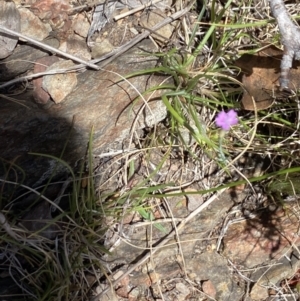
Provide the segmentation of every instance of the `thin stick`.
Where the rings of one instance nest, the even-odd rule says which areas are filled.
[[[126,12],[114,17],[114,21],[118,21],[118,20],[135,13],[143,9],[159,2],[163,0],[152,0],[154,1],[150,1],[150,3],[139,6],[127,12]]]
[[[65,69],[59,69],[46,71],[44,72],[36,73],[28,75],[18,78],[16,78],[0,85],[0,89],[2,89],[9,86],[25,80],[25,81],[40,77],[47,75],[52,75],[70,72],[74,72],[80,70],[82,67],[82,65],[78,65]],[[80,68],[77,66],[81,66]]]
[[[41,42],[26,36],[22,34],[7,28],[1,25],[0,26],[0,31],[11,34],[12,35],[26,40],[35,45],[51,52],[54,54],[59,54],[64,57],[68,58],[74,61],[82,64],[96,70],[100,70],[98,66],[90,62],[87,62],[79,58],[67,53],[50,46],[45,44]]]

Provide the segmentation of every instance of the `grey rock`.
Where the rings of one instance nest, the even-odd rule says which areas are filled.
[[[35,46],[30,45],[22,42],[18,44],[14,51],[12,55],[5,59],[1,61],[0,68],[0,75],[1,81],[4,81],[12,79],[26,72],[34,67],[34,62],[39,58],[50,55],[50,53],[46,51]],[[44,43],[53,47],[58,48],[59,44],[58,40],[54,38],[50,38],[43,41]]]
[[[192,259],[186,261],[186,264],[190,270],[194,273],[202,280],[210,280],[214,287],[216,291],[216,295],[215,299],[220,301],[224,300],[240,300],[243,294],[243,290],[233,281],[232,277],[227,265],[227,260],[215,252],[213,251],[208,251]]]
[[[0,25],[8,29],[18,32],[20,32],[20,15],[16,7],[14,2],[10,2],[2,1],[0,3]],[[0,31],[0,59],[6,58],[8,56],[12,53],[16,46],[18,41],[18,37],[13,36],[9,34],[4,31]]]
[[[6,161],[5,165],[13,161],[17,170],[15,175],[13,170],[7,171],[3,165],[0,166],[0,175],[4,177],[9,173],[8,177],[32,186],[40,182],[41,177],[45,179],[58,171],[50,167],[58,163],[52,156],[65,160],[72,167],[85,156],[91,130],[94,129],[93,142],[93,151],[96,156],[110,148],[121,149],[124,139],[129,137],[135,119],[139,118],[134,130],[139,130],[149,125],[147,121],[147,113],[144,109],[144,100],[147,101],[153,115],[159,117],[152,119],[151,124],[158,122],[166,116],[166,111],[160,103],[159,92],[150,95],[152,99],[148,99],[149,95],[143,95],[144,99],[134,100],[150,86],[156,85],[162,81],[165,77],[149,77],[149,75],[135,77],[127,81],[123,81],[123,77],[135,70],[153,67],[156,61],[153,57],[149,59],[148,53],[143,60],[140,59],[141,49],[134,48],[109,65],[103,71],[87,71],[78,75],[78,85],[65,99],[63,103],[56,105],[40,106],[34,103],[30,92],[18,96],[18,103],[3,99],[0,114],[0,133],[2,142],[0,146],[1,158]],[[151,51],[152,44],[149,40],[138,46],[146,50]],[[47,156],[31,155],[29,152],[47,154]],[[139,63],[137,63],[137,53],[139,53]],[[22,169],[26,175],[24,180]],[[16,179],[16,175],[21,178]]]
[[[41,21],[37,16],[32,13],[29,9],[20,7],[19,10],[21,18],[21,33],[25,35],[26,36],[33,38],[39,41],[41,41],[45,39],[45,38],[49,36],[49,34],[52,30],[50,25]]]
[[[157,9],[149,12],[145,12],[140,18],[140,23],[142,27],[147,29],[153,27],[157,24],[163,21],[167,17],[165,13],[161,10]],[[175,28],[174,25],[168,24],[157,30],[155,34],[152,34],[152,37],[160,44],[165,44],[171,37],[173,33]]]
[[[296,256],[292,255],[290,259],[284,257],[279,260],[275,262],[270,263],[264,267],[261,267],[255,271],[251,277],[251,280],[256,281],[256,282],[252,289],[250,295],[252,299],[256,301],[264,299],[268,297],[268,287],[273,287],[283,280],[292,277],[299,268],[300,264],[299,260]]]
[[[70,73],[62,73],[51,75],[44,76],[43,81],[43,88],[48,92],[55,103],[61,103],[66,97],[68,95],[74,90],[77,84],[77,77],[75,72]],[[47,71],[65,69],[67,69],[74,66],[74,63],[71,61],[58,61],[53,64],[47,68]]]
[[[86,41],[82,38],[78,36],[74,35],[69,37],[68,37],[66,41],[62,41],[59,50],[66,52],[84,60],[87,61],[91,60],[91,54],[86,44]]]

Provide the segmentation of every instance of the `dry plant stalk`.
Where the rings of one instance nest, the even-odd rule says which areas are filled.
[[[300,60],[300,29],[294,24],[289,15],[282,0],[269,0],[269,2],[272,13],[278,24],[281,37],[281,41],[284,46],[284,52],[281,63],[280,88],[288,88],[289,83],[288,74],[289,76],[289,71],[292,66],[293,59]]]
[[[21,38],[26,41],[31,43],[32,44],[42,48],[55,54],[59,54],[64,57],[68,58],[74,61],[89,67],[93,69],[97,70],[101,69],[98,66],[91,62],[87,62],[83,60],[78,57],[72,55],[60,50],[46,44],[40,41],[38,41],[34,39],[24,35],[14,30],[12,30],[0,24],[0,36],[4,34],[9,35],[13,37]]]
[[[133,9],[123,13],[119,15],[114,17],[114,21],[118,21],[119,20],[135,13],[141,10],[142,10],[147,7],[151,7],[150,6],[159,2],[163,0],[153,0],[149,2],[149,3],[141,5]]]

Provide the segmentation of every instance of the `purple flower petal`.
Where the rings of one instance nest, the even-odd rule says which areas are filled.
[[[224,111],[219,112],[215,120],[217,126],[221,127],[222,129],[227,131],[228,130],[232,127],[230,126],[236,125],[238,122],[237,112],[232,109],[227,112],[227,113]]]

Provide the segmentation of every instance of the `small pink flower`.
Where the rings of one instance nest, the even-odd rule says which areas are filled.
[[[231,127],[232,126],[237,124],[238,122],[237,112],[232,109],[227,112],[227,113],[224,111],[219,112],[215,120],[217,126],[221,127],[222,129],[228,131]]]

